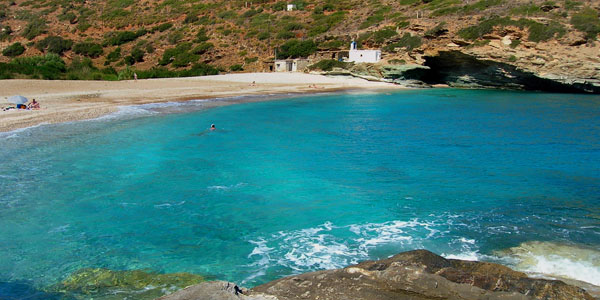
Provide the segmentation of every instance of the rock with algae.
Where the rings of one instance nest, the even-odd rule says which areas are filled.
[[[163,295],[204,281],[203,276],[186,273],[179,273],[161,274],[153,272],[148,272],[140,270],[121,271],[117,271],[101,268],[85,268],[79,270],[72,274],[63,281],[48,288],[48,291],[63,293],[79,299],[100,299],[104,300],[121,299],[154,299]]]

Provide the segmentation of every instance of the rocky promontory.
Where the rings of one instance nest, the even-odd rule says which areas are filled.
[[[215,281],[198,284],[158,299],[165,300],[229,299],[280,300],[303,299],[409,299],[413,300],[444,299],[567,299],[571,300],[578,299],[592,300],[594,298],[584,290],[557,280],[536,279],[530,278],[525,274],[501,265],[492,263],[447,259],[426,250],[416,250],[399,254],[387,259],[375,261],[367,261],[341,269],[320,271],[286,277],[249,289],[239,287],[233,283]]]

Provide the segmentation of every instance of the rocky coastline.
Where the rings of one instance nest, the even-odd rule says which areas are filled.
[[[558,280],[536,279],[498,264],[451,259],[446,259],[427,250],[415,250],[398,254],[390,258],[376,261],[367,261],[341,269],[320,271],[286,277],[249,289],[242,288],[233,283],[218,281],[203,282],[158,299],[161,300],[237,299],[258,300],[327,299],[368,299],[372,300],[395,299],[425,300],[442,299],[515,299],[590,300],[597,299],[583,289]]]
[[[573,93],[600,94],[600,80],[592,77],[586,78],[579,76],[558,76],[551,73],[543,74],[527,68],[488,57],[482,57],[457,50],[447,49],[423,55],[421,64],[406,64],[402,65],[384,64],[358,64],[346,69],[335,69],[320,74],[350,76],[375,81],[391,82],[408,87],[430,87],[438,85],[445,85],[458,88],[499,89],[538,91],[557,93]]]

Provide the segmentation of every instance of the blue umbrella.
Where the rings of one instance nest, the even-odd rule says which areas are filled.
[[[24,104],[28,102],[28,99],[25,97],[20,95],[16,95],[8,98],[8,102],[10,103],[19,104]]]

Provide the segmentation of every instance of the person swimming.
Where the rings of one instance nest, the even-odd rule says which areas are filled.
[[[216,130],[216,128],[214,124],[211,124],[210,130],[213,131],[211,130]]]

